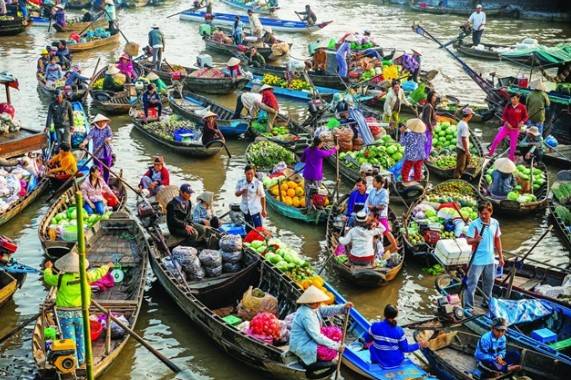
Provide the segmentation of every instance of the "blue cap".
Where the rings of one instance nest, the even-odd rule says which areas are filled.
[[[186,183],[180,186],[180,191],[183,192],[191,194],[195,192],[192,189],[190,184]]]

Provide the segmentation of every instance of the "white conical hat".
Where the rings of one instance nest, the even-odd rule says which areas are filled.
[[[80,270],[79,266],[80,262],[80,257],[75,251],[71,251],[59,259],[55,262],[55,266],[59,271],[67,273],[78,273]],[[85,266],[86,270],[89,266],[89,263],[87,259],[85,259]]]
[[[227,66],[233,66],[237,65],[241,63],[241,60],[235,57],[231,57],[227,62]]]
[[[217,114],[213,112],[208,110],[202,117],[203,120],[213,116],[218,116]]]
[[[159,79],[159,77],[156,73],[152,72],[151,72],[145,77],[150,81],[154,81],[158,79]]]
[[[299,304],[307,304],[325,302],[329,300],[329,298],[322,290],[312,285],[306,289],[302,295],[295,301]]]
[[[414,119],[409,119],[406,124],[406,128],[412,131],[413,132],[420,133],[424,133],[426,130],[426,126],[422,120],[417,118],[412,118]]]
[[[494,165],[495,169],[503,173],[509,174],[513,173],[516,169],[516,167],[514,163],[508,158],[501,158],[497,160],[496,161]]]
[[[98,122],[101,121],[110,121],[110,119],[105,116],[101,114],[97,114],[94,118],[91,123],[93,124]]]

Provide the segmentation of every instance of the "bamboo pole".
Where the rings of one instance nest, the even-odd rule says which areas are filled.
[[[83,208],[83,199],[81,191],[77,191],[75,196],[77,213],[77,230],[78,250],[80,266],[80,281],[82,308],[82,314],[84,330],[85,356],[86,372],[88,380],[94,380],[93,361],[89,317],[89,296],[90,289],[87,281],[86,264],[86,258],[85,241],[83,225],[83,216],[81,211]]]

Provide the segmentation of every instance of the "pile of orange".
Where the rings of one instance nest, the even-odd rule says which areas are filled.
[[[303,180],[299,183],[292,181],[284,181],[270,188],[270,192],[273,197],[289,206],[292,206],[298,208],[305,208],[306,206],[304,187]]]
[[[329,300],[323,303],[328,305],[335,303],[335,298],[334,294],[327,290],[324,285],[324,280],[319,275],[315,274],[313,277],[307,278],[297,283],[302,289],[306,289],[312,285],[323,291],[329,298]]]

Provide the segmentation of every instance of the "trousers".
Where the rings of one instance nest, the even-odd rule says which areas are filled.
[[[84,353],[85,351],[83,325],[83,320],[81,310],[57,310],[58,319],[59,319],[63,337],[65,339],[73,339],[76,345],[76,358],[79,365],[83,364],[85,361]]]
[[[520,132],[519,128],[510,128],[505,125],[500,128],[493,141],[489,149],[489,154],[492,155],[494,154],[495,150],[501,141],[502,142],[508,136],[510,140],[509,155],[510,160],[515,161],[515,155],[518,142],[518,139]]]
[[[414,169],[413,179],[419,183],[422,179],[422,167],[423,161],[421,160],[415,161],[405,160],[402,169],[402,182],[409,182],[411,169]]]
[[[95,212],[96,214],[103,215],[105,212],[105,205],[103,201],[97,201],[93,203],[95,207],[96,208],[92,208],[88,203],[84,203],[84,208],[89,215],[91,215]]]
[[[474,298],[479,279],[483,274],[482,283],[482,289],[486,297],[485,303],[491,298],[496,272],[496,264],[489,264],[485,265],[472,265],[467,274],[466,290],[464,291],[463,300],[464,308],[468,309],[472,309],[474,305]]]

